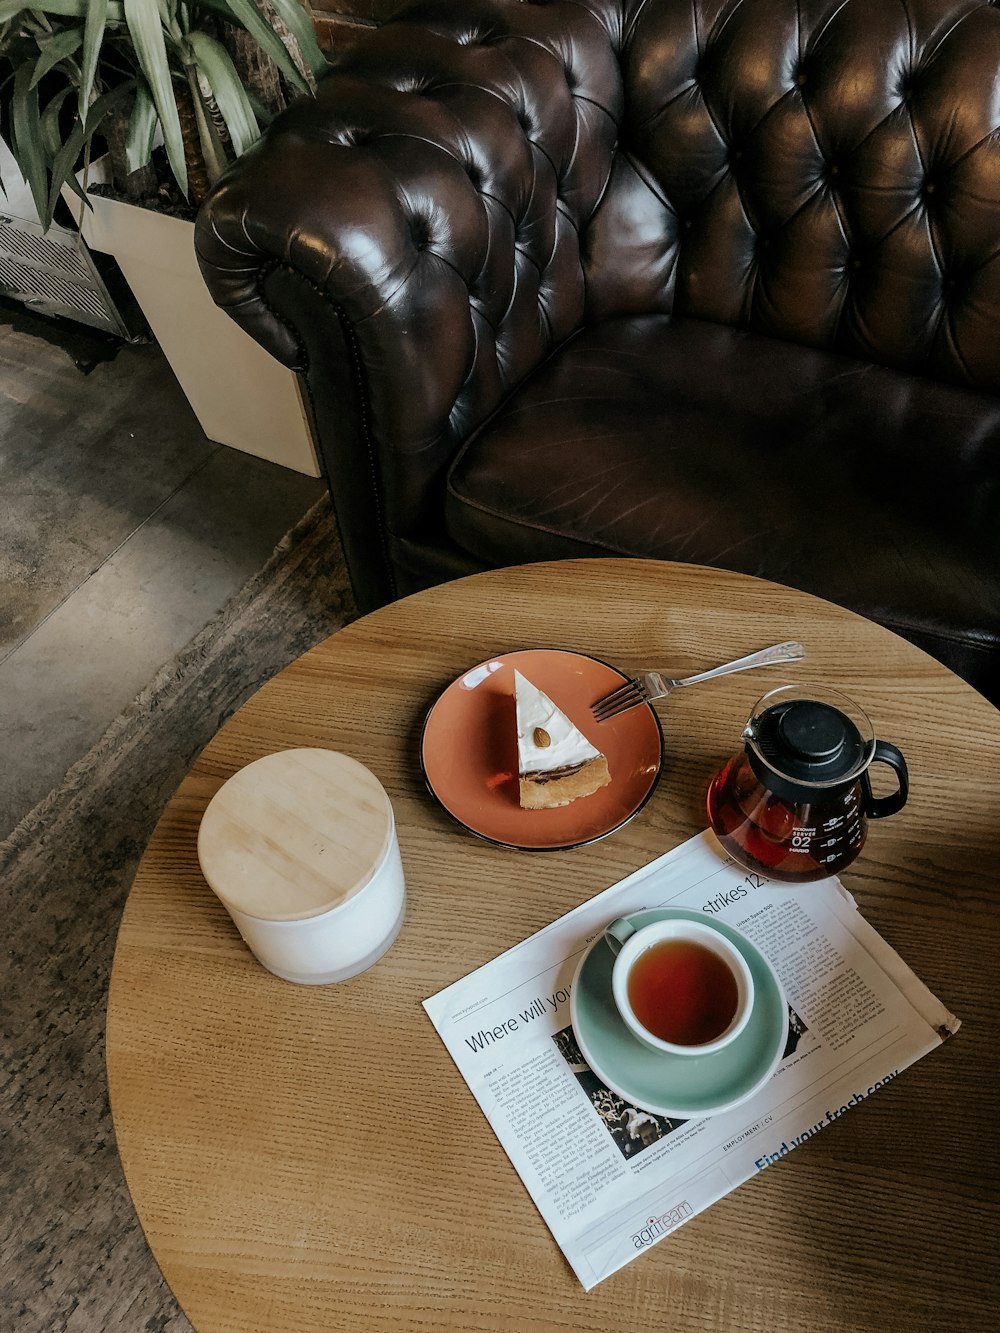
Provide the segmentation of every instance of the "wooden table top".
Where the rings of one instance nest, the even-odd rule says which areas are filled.
[[[657,562],[580,560],[485,573],[392,604],[340,631],[265,684],[207,746],[162,816],[137,875],[120,928],[108,1006],[107,1055],[114,1124],[130,1190],[147,1237],[170,1286],[200,1333],[351,1329],[850,1329],[995,1328],[998,1298],[998,1037],[1000,713],[956,677],[904,640],[828,602],[734,573]],[[838,687],[857,701],[909,760],[912,796],[902,813],[872,825],[865,852],[842,876],[865,916],[960,1020],[963,1030],[825,1133],[719,1202],[587,1294],[581,1288],[423,1010],[421,1001],[706,826],[705,785],[731,751],[754,700],[789,678]],[[619,833],[583,848],[537,856],[501,849],[464,833],[436,806],[423,784],[417,756],[422,718],[441,690],[470,665],[516,647],[579,649],[631,671],[653,666],[679,675],[794,637],[806,644],[806,663],[751,672],[676,693],[659,707],[667,747],[663,775],[651,802]],[[201,813],[224,780],[252,759],[291,746],[325,746],[351,753],[378,776],[393,801],[408,891],[407,921],[393,948],[372,970],[340,986],[297,987],[268,974],[251,956],[200,873],[195,846]]]

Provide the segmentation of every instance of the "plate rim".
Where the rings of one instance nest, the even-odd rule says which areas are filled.
[[[513,654],[542,652],[562,654],[586,659],[608,668],[625,682],[630,679],[620,668],[594,655],[569,648],[543,646],[539,647],[507,649],[462,670],[440,691],[426,711],[421,727],[418,750],[419,763],[425,786],[441,810],[463,830],[491,845],[505,849],[533,853],[547,853],[573,850],[603,840],[627,825],[644,809],[656,790],[663,772],[665,745],[662,724],[653,706],[647,701],[638,706],[646,709],[656,725],[658,735],[659,749],[656,771],[644,796],[634,809],[620,821],[601,833],[576,841],[538,846],[496,838],[473,827],[447,807],[434,788],[426,767],[424,756],[424,745],[428,726],[434,712],[446,692],[465,675],[492,660],[510,658]]]
[[[668,1118],[688,1121],[704,1119],[723,1114],[736,1108],[756,1095],[774,1076],[781,1062],[787,1039],[787,1019],[783,1031],[776,1035],[776,1050],[768,1066],[768,1071],[746,1092],[737,1097],[704,1109],[678,1110],[656,1105],[648,1105],[626,1089],[617,1078],[613,1084],[603,1071],[594,1064],[580,1037],[577,1015],[577,999],[579,979],[583,969],[594,950],[603,942],[603,931],[585,951],[574,973],[570,997],[570,1017],[575,1039],[591,1071],[613,1092],[645,1110]],[[769,958],[736,927],[714,921],[706,923],[717,928],[721,923],[748,941],[762,960],[770,973],[784,1011],[788,1008],[787,996],[775,969]],[[704,919],[692,908],[640,908],[633,911],[620,914],[630,918],[655,912],[657,920],[666,920],[676,915],[697,920]]]

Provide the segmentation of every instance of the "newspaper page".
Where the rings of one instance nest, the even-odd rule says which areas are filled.
[[[423,1003],[425,1009],[581,1283],[588,1290],[730,1191],[826,1129],[958,1029],[958,1023],[862,916],[837,877],[802,885],[780,884],[736,865],[708,830],[657,859]],[[582,1059],[570,1022],[571,987],[580,961],[613,918],[658,907],[693,909],[740,929],[770,961],[783,986],[789,1017],[787,1038],[776,1073],[752,1098],[718,1115],[682,1120],[654,1114],[603,1085]]]

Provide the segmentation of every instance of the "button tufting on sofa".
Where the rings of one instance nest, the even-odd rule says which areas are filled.
[[[994,90],[1000,59],[1000,15],[987,0],[851,1],[809,7],[794,0],[564,0],[542,5],[501,0],[418,0],[364,36],[310,99],[292,106],[216,186],[200,215],[195,242],[206,279],[220,304],[286,363],[305,364],[318,437],[358,598],[364,609],[432,582],[496,563],[612,552],[721,565],[791,583],[851,607],[909,637],[1000,702],[1000,125]],[[370,145],[366,153],[331,153],[324,143]]]

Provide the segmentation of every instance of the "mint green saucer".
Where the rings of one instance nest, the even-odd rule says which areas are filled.
[[[579,1048],[592,1071],[607,1087],[639,1108],[675,1119],[701,1118],[724,1112],[748,1099],[773,1077],[787,1042],[788,1010],[782,987],[769,962],[742,933],[697,911],[663,908],[630,913],[628,919],[638,926],[673,919],[698,921],[719,931],[741,950],[754,980],[754,1005],[745,1031],[728,1046],[710,1055],[679,1056],[656,1052],[639,1042],[624,1024],[612,999],[611,976],[615,956],[601,935],[583,957],[571,989],[571,1021]]]

